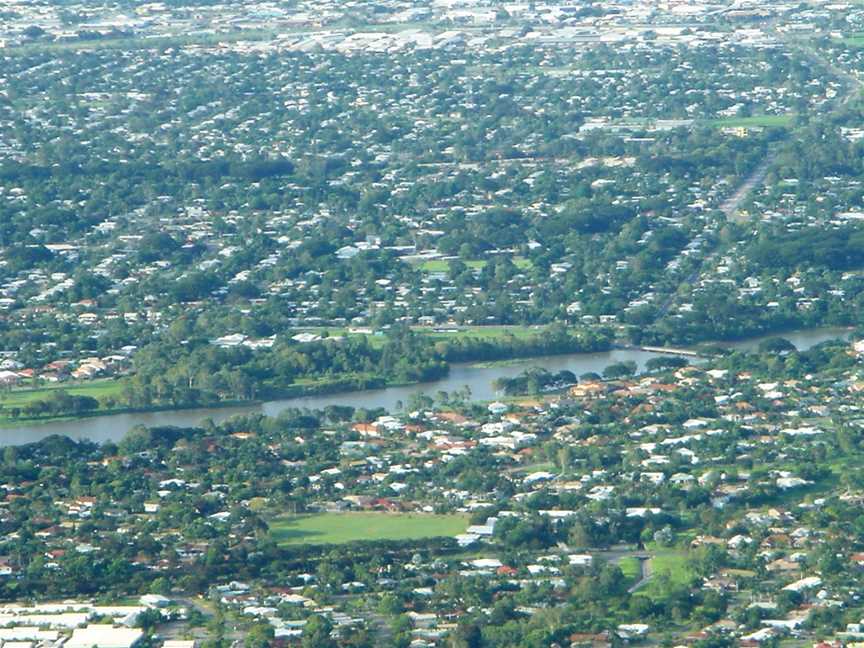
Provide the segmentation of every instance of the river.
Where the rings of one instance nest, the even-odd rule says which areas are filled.
[[[398,403],[407,404],[410,397],[418,392],[434,396],[440,391],[454,392],[467,385],[471,390],[472,398],[478,400],[494,400],[498,395],[493,388],[495,378],[515,376],[529,367],[540,366],[552,372],[568,369],[578,376],[588,372],[600,372],[611,363],[634,360],[642,371],[645,361],[659,354],[635,349],[617,349],[606,352],[572,354],[524,359],[497,366],[482,366],[472,363],[454,363],[447,377],[427,383],[354,392],[301,397],[270,401],[259,404],[220,408],[208,408],[121,414],[57,421],[35,422],[17,427],[0,429],[0,446],[25,444],[56,434],[98,442],[119,441],[129,429],[137,425],[154,426],[193,426],[208,418],[217,423],[236,415],[260,412],[272,416],[288,408],[322,409],[329,405],[345,405],[354,407],[396,409]],[[789,332],[781,335],[803,350],[826,340],[847,335],[847,329],[826,328]],[[755,348],[766,336],[731,343],[727,346],[744,350]]]
[[[738,341],[723,343],[719,344],[736,350],[749,351],[757,349],[760,343],[770,338],[783,338],[789,341],[800,351],[806,350],[816,345],[831,339],[848,339],[852,329],[836,327],[819,328],[800,330],[795,330],[784,333],[779,333],[750,338]]]

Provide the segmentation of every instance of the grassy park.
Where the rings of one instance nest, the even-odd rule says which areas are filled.
[[[652,598],[662,596],[662,587],[658,580],[658,576],[665,576],[671,585],[684,587],[689,585],[694,575],[688,564],[688,556],[686,550],[662,549],[653,554],[650,562],[651,578],[641,591]]]
[[[53,393],[62,390],[66,391],[70,395],[89,396],[96,398],[111,396],[119,396],[123,389],[123,380],[110,379],[95,380],[84,383],[71,383],[47,385],[31,388],[14,388],[8,391],[0,392],[0,406],[6,408],[23,407],[36,400],[43,400],[51,397]]]
[[[323,544],[343,544],[358,541],[397,540],[413,540],[436,537],[451,537],[464,532],[469,523],[467,516],[458,514],[443,515],[415,513],[354,512],[350,513],[328,513],[280,517],[270,523],[271,534],[280,545]]]
[[[444,273],[449,272],[450,264],[449,260],[437,259],[433,259],[422,262],[419,267],[423,272],[432,273]],[[523,257],[514,257],[512,260],[514,265],[518,268],[523,270],[530,269],[533,265],[531,261]],[[481,269],[486,266],[487,261],[483,260],[468,260],[464,262],[467,267],[474,269]]]
[[[709,123],[713,126],[724,128],[770,127],[783,128],[790,126],[794,116],[789,113],[784,115],[757,115],[746,117],[735,117],[713,120]]]
[[[641,567],[639,559],[633,556],[628,556],[623,558],[618,562],[618,566],[625,577],[632,583],[637,582],[641,577]]]
[[[457,330],[453,332],[443,331],[433,331],[429,329],[418,328],[417,330],[425,334],[434,339],[451,339],[461,337],[468,337],[495,340],[504,338],[508,336],[512,336],[516,338],[526,338],[535,336],[541,333],[545,327],[541,326],[529,326],[509,325],[493,326],[462,326]]]
[[[484,325],[480,326],[459,326],[457,330],[450,331],[444,330],[436,331],[427,326],[413,326],[414,331],[436,340],[440,340],[467,337],[496,340],[511,336],[518,338],[526,338],[535,336],[543,332],[546,327],[539,325]],[[384,335],[372,335],[365,333],[353,333],[343,327],[303,327],[303,331],[315,333],[320,335],[324,333],[331,337],[340,336],[366,336],[374,346],[383,346],[385,339]]]

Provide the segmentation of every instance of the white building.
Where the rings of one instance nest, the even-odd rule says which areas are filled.
[[[145,635],[141,629],[119,628],[105,624],[90,624],[83,628],[78,628],[74,630],[71,637],[65,644],[65,648],[91,648],[95,646],[102,648],[132,648],[140,642]]]

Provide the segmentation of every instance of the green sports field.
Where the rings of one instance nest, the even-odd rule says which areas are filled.
[[[790,126],[793,119],[793,115],[787,114],[785,115],[758,115],[747,117],[736,117],[713,120],[709,122],[712,126],[719,127],[737,128],[741,127],[745,128],[750,127],[774,127],[781,128]]]
[[[449,261],[438,259],[423,261],[419,266],[421,271],[429,273],[444,273],[449,272],[450,265]],[[521,257],[513,257],[512,261],[515,266],[522,270],[530,269],[533,265],[531,260]],[[468,260],[464,262],[467,267],[477,270],[482,269],[488,263],[484,260]]]
[[[359,512],[355,513],[328,513],[280,517],[270,523],[271,534],[280,545],[325,544],[341,544],[358,541],[393,540],[412,540],[436,537],[452,537],[465,531],[469,523],[468,516],[459,514],[443,515],[412,513],[396,513]]]
[[[54,393],[62,389],[71,395],[90,396],[96,398],[107,396],[118,396],[122,394],[124,384],[122,379],[101,379],[87,382],[47,385],[35,388],[17,388],[0,393],[0,405],[8,408],[25,406],[33,401],[47,399]]]

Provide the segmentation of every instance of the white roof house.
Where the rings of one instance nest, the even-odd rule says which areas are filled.
[[[74,630],[71,637],[65,644],[65,648],[91,648],[95,646],[102,648],[132,648],[141,641],[144,636],[143,631],[139,629],[123,628],[118,628],[105,624],[92,624],[82,628],[78,628]]]

